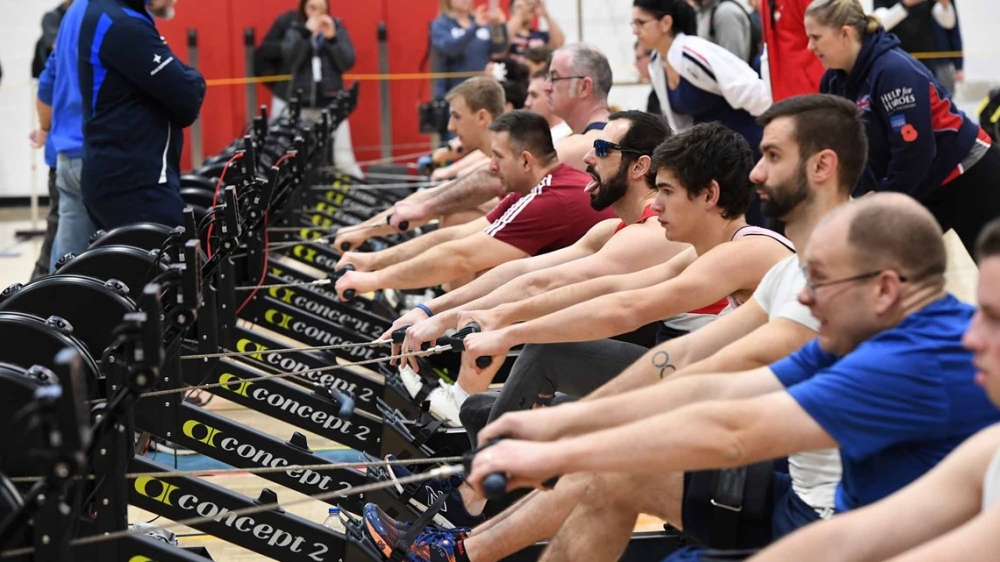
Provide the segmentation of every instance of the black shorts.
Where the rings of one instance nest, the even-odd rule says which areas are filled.
[[[759,549],[802,527],[820,519],[819,515],[794,492],[789,474],[772,470],[773,462],[751,464],[744,491],[743,510],[737,514],[711,504],[713,485],[721,471],[704,471],[685,473],[682,518],[685,535],[710,548],[735,549]],[[729,530],[725,525],[718,525],[720,509],[723,516],[735,515],[737,519],[735,535],[719,536]]]

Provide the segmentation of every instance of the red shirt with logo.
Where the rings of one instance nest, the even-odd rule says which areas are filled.
[[[610,208],[603,211],[595,211],[590,204],[590,196],[583,189],[592,180],[591,176],[566,164],[560,164],[549,173],[527,194],[510,193],[486,216],[491,224],[483,231],[494,238],[509,244],[532,256],[570,246],[579,240],[597,223],[617,216]]]

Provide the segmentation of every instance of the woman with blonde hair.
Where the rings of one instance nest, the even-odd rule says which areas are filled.
[[[859,196],[872,191],[896,191],[909,194],[930,210],[945,231],[953,227],[971,254],[978,234],[986,223],[1000,215],[1000,152],[983,130],[960,110],[926,67],[900,48],[898,38],[886,32],[878,18],[866,14],[859,0],[813,0],[803,16],[809,47],[827,70],[820,84],[821,92],[834,94],[856,102],[865,122],[869,145],[867,169],[853,195]]]

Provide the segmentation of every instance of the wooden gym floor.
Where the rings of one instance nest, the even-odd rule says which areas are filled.
[[[41,237],[24,240],[17,239],[14,233],[32,228],[28,209],[0,209],[0,289],[15,283],[27,283],[41,244]],[[211,482],[255,499],[264,487],[274,490],[287,511],[320,524],[325,518],[328,505],[308,498],[300,493],[277,485],[260,477],[245,473],[235,473],[206,478]],[[295,431],[304,432],[312,449],[341,448],[338,444],[215,396],[207,406],[209,410],[261,431],[286,439]],[[168,520],[157,518],[153,524],[167,526],[176,533],[182,546],[205,546],[215,561],[222,562],[256,562],[270,559],[186,527],[174,528]],[[949,252],[949,289],[960,298],[968,302],[974,302],[977,271],[968,255],[957,241],[957,237],[949,235],[947,239]],[[156,516],[136,508],[129,508],[129,522],[152,521]],[[662,522],[654,518],[645,516],[638,522],[637,530],[655,530],[661,528]],[[45,224],[43,219],[37,221],[37,227],[43,229]],[[169,457],[161,457],[160,462],[170,464]],[[43,217],[48,209],[42,208],[39,217]]]

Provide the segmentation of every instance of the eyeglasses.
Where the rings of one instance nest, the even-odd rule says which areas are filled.
[[[815,283],[810,278],[805,267],[803,267],[802,272],[806,280],[805,287],[810,298],[815,298],[817,293],[818,289],[831,286],[864,280],[876,277],[887,270],[880,270],[872,271],[848,277]],[[899,276],[899,282],[907,282],[908,278],[903,276]]]
[[[565,80],[586,78],[586,76],[575,75],[573,76],[560,76],[550,73],[546,75],[546,81],[551,83],[555,83],[559,81]]]
[[[632,28],[635,29],[641,28],[648,23],[656,20],[650,19],[646,19],[648,20],[632,20],[630,23]]]
[[[598,139],[594,141],[593,146],[596,156],[600,158],[606,158],[608,155],[610,150],[617,150],[624,153],[631,153],[639,155],[647,155],[644,152],[636,149],[627,148],[615,143],[604,140]]]

